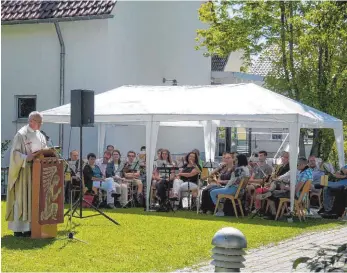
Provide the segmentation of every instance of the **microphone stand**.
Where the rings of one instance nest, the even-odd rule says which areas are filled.
[[[130,188],[130,193],[131,191],[130,200],[122,207],[126,207],[130,202],[131,206],[131,207],[135,207],[135,203],[133,190],[132,186],[133,187],[131,183]],[[129,169],[130,172],[132,173],[136,172],[136,168],[139,162],[140,161],[137,161],[134,167]],[[125,165],[122,170],[123,171],[125,167]],[[133,177],[132,181],[134,179]]]

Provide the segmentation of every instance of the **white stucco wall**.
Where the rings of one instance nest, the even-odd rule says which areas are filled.
[[[37,110],[42,110],[57,106],[59,101],[59,57],[60,49],[58,39],[55,32],[54,25],[50,24],[38,24],[34,25],[2,26],[1,43],[1,137],[2,140],[12,139],[17,130],[24,125],[26,121],[16,123],[16,95],[37,95]],[[45,129],[49,135],[53,136],[54,141],[58,141],[58,132],[55,125],[44,125]]]
[[[244,63],[242,59],[243,55],[243,51],[241,50],[233,52],[230,53],[230,54],[226,65],[224,71],[229,72],[240,72],[241,67],[245,64]]]
[[[230,84],[249,83],[253,83],[263,87],[264,84],[263,78],[262,76],[244,73],[237,72],[221,71],[213,71],[211,74],[211,79],[214,84]]]
[[[199,21],[197,11],[200,5],[199,1],[147,2],[119,1],[113,11],[115,17],[111,19],[60,23],[62,35],[64,39],[66,52],[65,83],[65,103],[70,102],[70,90],[80,88],[95,90],[96,94],[126,84],[134,84],[163,85],[161,78],[176,79],[179,85],[187,84],[194,85],[210,83],[210,60],[194,49],[196,29],[204,27]],[[2,140],[11,139],[20,126],[13,122],[15,115],[14,109],[15,95],[37,95],[37,110],[45,110],[59,105],[59,69],[60,47],[58,38],[53,24],[36,24],[28,25],[2,26],[2,131]],[[67,155],[67,149],[79,149],[79,131],[77,127],[70,130],[70,126],[64,126],[64,154]],[[97,130],[92,128],[84,128],[84,154],[97,151]],[[43,128],[52,138],[54,143],[58,144],[58,125],[44,124]],[[141,136],[138,141],[145,143]]]

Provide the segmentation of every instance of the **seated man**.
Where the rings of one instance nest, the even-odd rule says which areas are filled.
[[[272,192],[277,189],[279,190],[285,186],[287,184],[289,184],[290,180],[289,152],[283,152],[281,157],[282,165],[279,165],[274,171],[270,178],[270,182],[266,183],[263,188],[258,188],[257,187],[256,192],[255,211],[252,212],[255,213],[261,208],[261,200],[263,200],[267,198],[272,195]]]
[[[65,198],[65,202],[68,203],[70,202],[70,191],[74,188],[79,188],[80,186],[80,174],[79,167],[80,169],[79,162],[79,152],[76,150],[74,150],[70,152],[70,156],[67,160],[68,165],[65,166],[65,173],[70,173],[70,180],[66,181],[65,180],[64,192]],[[73,197],[73,203],[78,197],[79,192],[75,192],[75,193]],[[70,185],[72,186],[70,189]]]
[[[325,187],[323,193],[324,198],[323,201],[323,206],[325,213],[330,213],[333,207],[334,200],[333,195],[333,189],[337,189],[347,187],[347,165],[345,165],[341,170],[333,175],[337,181],[335,182],[329,181],[328,183],[328,187]]]
[[[255,162],[255,164],[252,170],[252,173],[248,183],[247,190],[248,196],[251,196],[254,192],[256,188],[257,188],[269,179],[273,171],[272,167],[266,163],[267,153],[266,151],[260,151],[258,154],[258,162]],[[254,206],[250,203],[250,207]]]
[[[319,168],[319,166],[317,166],[317,161],[315,156],[310,156],[308,159],[308,165],[312,170],[313,178],[312,183],[311,190],[315,190],[314,185],[319,184],[320,184],[322,175],[325,175],[324,171]]]
[[[295,198],[299,198],[301,192],[304,185],[308,180],[312,180],[312,169],[308,167],[308,162],[306,158],[299,158],[298,160],[297,169],[298,171],[296,179],[295,194]],[[284,187],[280,190],[274,190],[271,197],[268,198],[268,200],[270,208],[271,215],[270,215],[264,219],[269,219],[274,220],[275,218],[276,212],[276,208],[275,203],[279,203],[279,198],[290,198],[290,185]]]
[[[127,154],[127,162],[123,163],[121,169],[121,175],[124,181],[125,181],[132,184],[130,185],[136,185],[137,187],[137,202],[142,205],[143,194],[142,196],[143,186],[142,181],[138,178],[140,178],[140,170],[139,161],[135,160],[137,154],[133,151],[129,151]]]

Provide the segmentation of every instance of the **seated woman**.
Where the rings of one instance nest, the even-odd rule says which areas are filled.
[[[156,188],[156,184],[160,182],[164,176],[165,172],[163,170],[159,171],[158,171],[157,167],[162,167],[165,165],[173,165],[173,163],[169,150],[165,149],[161,149],[161,150],[159,153],[159,155],[154,165],[154,168],[152,176],[152,185],[155,189]]]
[[[202,169],[203,166],[203,162],[200,158],[200,151],[197,149],[193,149],[192,152],[196,153],[196,154],[198,157],[199,164]]]
[[[156,190],[156,196],[159,200],[161,205],[166,201],[167,195],[166,193],[169,187],[172,186],[172,182],[174,178],[174,171],[170,171],[162,169],[158,171],[158,167],[161,168],[163,167],[174,166],[169,150],[165,149],[162,149],[160,153],[159,157],[156,163],[155,169],[153,172],[153,176],[152,187],[157,189]]]
[[[119,150],[115,149],[112,153],[112,157],[106,168],[106,178],[113,178],[114,182],[113,186],[117,195],[118,193],[120,196],[119,202],[122,207],[126,205],[127,203],[128,198],[127,193],[127,187],[126,183],[123,183],[121,176],[120,178],[121,164],[121,154]]]
[[[96,156],[94,153],[89,153],[87,156],[88,162],[83,169],[84,182],[86,189],[87,187],[87,192],[96,194],[98,193],[98,189],[101,188],[101,183],[106,180],[105,179],[102,174],[101,169],[95,164]],[[112,196],[112,189],[109,191],[107,191],[107,206],[110,208],[114,208],[114,200]]]
[[[234,170],[234,160],[233,155],[229,152],[223,153],[223,157],[221,166],[214,170],[209,176],[209,177],[213,176],[218,173],[219,173],[219,179],[217,179],[216,183],[210,183],[204,188],[202,192],[201,205],[201,212],[203,213],[212,212],[214,209],[214,205],[211,198],[210,193],[213,189],[221,188],[227,184],[231,177],[232,173]],[[204,178],[201,179],[204,180]]]
[[[227,184],[224,188],[216,189],[212,190],[210,193],[211,198],[214,204],[215,205],[217,201],[217,196],[220,194],[227,194],[234,195],[237,191],[239,184],[244,177],[249,177],[250,173],[248,166],[247,156],[240,154],[237,157],[237,167],[233,173],[232,174],[230,179]],[[218,216],[224,216],[224,213],[219,213],[219,212],[215,215]]]
[[[176,178],[173,183],[173,192],[174,198],[180,200],[181,194],[181,192],[187,192],[189,186],[189,189],[192,193],[193,198],[196,198],[198,194],[198,187],[199,173],[200,175],[202,169],[200,165],[199,164],[199,160],[197,154],[193,152],[191,152],[187,154],[186,159],[187,164],[184,165],[181,170],[176,177]]]

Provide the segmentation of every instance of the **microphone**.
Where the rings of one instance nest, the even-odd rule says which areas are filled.
[[[47,142],[49,142],[50,138],[43,130],[40,130],[41,134],[43,134],[46,139]]]
[[[42,130],[40,130],[41,134],[45,137],[47,145],[56,150],[60,150],[62,148],[59,146],[54,146],[52,139]]]

